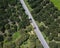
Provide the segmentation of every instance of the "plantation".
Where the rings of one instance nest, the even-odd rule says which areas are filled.
[[[24,1],[27,2],[26,5],[29,6],[31,7],[27,7],[33,9],[31,10],[30,11],[32,15],[35,20],[36,21],[40,24],[42,21],[44,24],[43,26],[43,23],[40,27],[38,24],[40,30],[42,31],[40,32],[44,32],[43,33],[46,37],[45,38],[48,43],[50,47],[51,48],[56,48],[60,47],[59,45],[60,41],[60,36],[58,36],[60,33],[60,9],[59,11],[57,7],[54,6],[56,5],[52,4],[54,3],[49,0],[28,0]],[[58,0],[56,0],[56,1],[57,1]],[[28,4],[29,5],[27,5],[27,4]]]

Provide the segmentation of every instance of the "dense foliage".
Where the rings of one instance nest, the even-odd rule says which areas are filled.
[[[33,32],[32,27],[30,24],[28,17],[25,13],[25,11],[22,6],[20,2],[20,0],[0,0],[0,48],[41,48],[39,47],[43,48],[41,44],[40,43],[40,42],[34,32],[34,34],[31,34],[31,32],[32,30]],[[26,43],[27,42],[29,43]],[[26,45],[27,44],[29,45]],[[25,46],[27,47],[24,47]]]
[[[58,10],[50,0],[27,0],[28,3],[33,10],[32,9],[31,13],[36,21],[40,22],[39,23],[43,22],[45,25],[39,26],[40,30],[45,34],[49,41],[60,41],[60,36],[58,35],[60,32],[60,10]],[[57,48],[59,47],[54,47],[56,46],[52,47],[52,46],[51,44],[51,48]],[[55,43],[55,45],[56,45],[56,44]]]
[[[0,0],[0,41],[2,45],[4,45],[2,43],[4,42],[2,41],[8,40],[6,41],[11,41],[12,39],[12,35],[16,32],[21,29],[25,29],[26,27],[26,26],[30,25],[28,17],[25,13],[23,8],[22,7],[22,6],[19,0]],[[7,38],[7,39],[6,40],[6,38]]]

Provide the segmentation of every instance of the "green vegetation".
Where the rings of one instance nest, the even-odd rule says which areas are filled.
[[[51,0],[51,3],[52,1],[54,5],[60,10],[60,0]]]
[[[30,22],[28,16],[25,14],[25,10],[23,8],[20,2],[20,0],[0,0],[0,48],[38,48],[40,47],[43,48],[39,40],[38,40],[37,36],[35,35],[34,31],[33,31],[34,29],[33,28],[32,25],[30,25]],[[29,7],[30,7],[30,6]],[[30,8],[31,9],[31,8]],[[37,43],[36,43],[37,42]]]
[[[27,3],[26,4],[28,3],[27,7],[29,8],[28,5],[33,9],[32,11],[30,10],[32,15],[33,15],[33,17],[36,20],[36,22],[39,27],[39,28],[41,31],[43,35],[50,46],[50,48],[58,48],[58,44],[56,43],[57,41],[60,42],[60,37],[58,35],[60,34],[60,26],[59,26],[60,25],[60,10],[59,11],[57,7],[55,7],[55,5],[53,4],[53,2],[51,2],[50,0],[27,0]],[[53,45],[52,45],[52,42],[53,42]],[[57,4],[60,3],[59,2]],[[55,1],[56,2],[57,0]],[[52,0],[53,1],[53,0]],[[59,6],[60,7],[60,6]],[[54,42],[53,41],[54,41]]]
[[[34,10],[30,7],[30,6],[27,1],[29,0],[24,0],[26,4],[30,11]]]
[[[13,41],[21,37],[21,36],[20,32],[15,32],[17,33],[14,33],[12,37]]]
[[[32,26],[31,27],[30,22],[27,15],[26,16],[25,11],[22,6],[20,2],[20,0],[0,0],[0,48],[43,48],[41,44],[33,30],[34,30]],[[46,41],[49,43],[50,47],[51,48],[60,48],[60,35],[59,37],[60,31],[60,12],[54,5],[50,0],[24,0],[30,11],[36,21],[37,25],[38,23],[39,28],[42,32],[43,36],[45,36]]]

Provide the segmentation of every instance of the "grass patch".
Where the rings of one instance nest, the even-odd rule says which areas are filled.
[[[54,5],[60,10],[60,0],[51,0],[51,3],[52,1]]]
[[[12,36],[12,41],[6,41],[6,39],[4,40],[4,44],[10,44],[14,42],[18,39],[19,39],[21,35],[20,36],[20,32],[15,32]]]
[[[12,37],[13,39],[14,40],[15,40],[21,36],[20,33],[21,32],[17,32],[15,33],[14,33]]]

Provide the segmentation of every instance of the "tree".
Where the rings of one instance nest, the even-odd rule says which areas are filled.
[[[0,8],[1,8],[5,9],[8,5],[8,0],[0,0]]]
[[[52,41],[53,40],[53,36],[51,35],[48,36],[49,41]]]
[[[51,48],[58,48],[58,46],[56,42],[51,42],[49,43],[50,47]]]
[[[22,36],[21,37],[19,40],[19,46],[23,44],[22,43],[26,41],[29,37],[29,34],[25,34]]]
[[[26,31],[29,32],[33,31],[32,30],[32,26],[31,25],[27,27],[26,26]]]
[[[4,41],[4,36],[0,34],[0,42]]]
[[[7,42],[12,41],[12,37],[9,37],[8,35]]]
[[[5,27],[6,29],[10,29],[10,24],[6,24]]]
[[[12,0],[8,1],[10,3],[8,4],[15,5],[17,4],[17,0]]]
[[[55,42],[56,41],[60,41],[60,37],[54,37]]]
[[[58,32],[57,31],[53,31],[52,34],[53,37],[58,37]]]
[[[50,30],[48,29],[46,29],[43,31],[47,37],[48,36],[50,35]]]
[[[39,40],[37,38],[36,40],[36,48],[43,48],[43,47]]]
[[[46,28],[42,25],[38,28],[43,32],[43,30]]]
[[[60,48],[60,43],[56,43],[58,44],[58,48]]]

